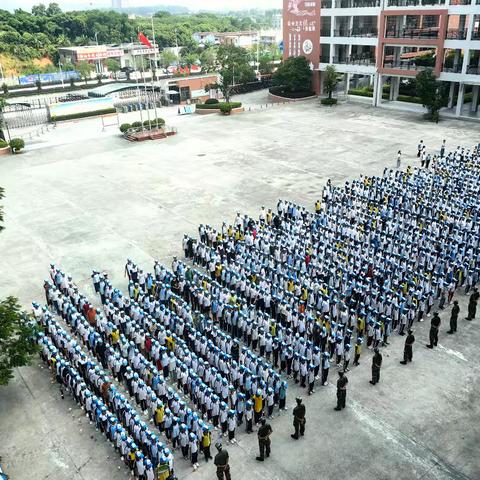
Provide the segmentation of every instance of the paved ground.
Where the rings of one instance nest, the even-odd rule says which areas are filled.
[[[89,277],[92,267],[107,270],[114,284],[124,287],[123,265],[127,256],[148,267],[155,258],[169,263],[173,254],[179,254],[182,233],[194,234],[199,223],[219,224],[239,211],[255,215],[261,206],[274,206],[279,197],[312,206],[328,177],[337,184],[361,174],[378,174],[395,163],[397,149],[404,151],[405,161],[417,162],[414,153],[420,136],[429,148],[438,149],[444,137],[452,146],[471,145],[479,140],[477,125],[453,121],[433,125],[422,123],[416,114],[376,110],[364,105],[341,105],[333,109],[321,107],[315,102],[256,110],[239,116],[176,117],[173,110],[164,113],[170,124],[178,125],[179,135],[164,141],[129,145],[112,128],[100,133],[100,120],[90,120],[62,125],[42,138],[22,155],[0,159],[0,183],[5,189],[6,230],[0,235],[0,297],[13,293],[27,306],[32,299],[42,299],[42,279],[47,276],[49,262],[56,262],[72,275],[83,291],[93,297]],[[479,341],[480,329],[477,322],[460,321],[459,334],[453,338],[445,333],[449,311],[444,312],[439,349],[426,350],[427,324],[418,324],[413,364],[405,368],[399,365],[404,340],[395,336],[385,353],[381,384],[373,388],[369,383],[370,352],[365,353],[360,366],[351,371],[346,411],[334,413],[335,387],[318,387],[315,396],[306,399],[308,415],[307,436],[296,444],[290,441],[291,411],[273,420],[273,455],[268,463],[255,464],[256,440],[241,433],[239,446],[230,448],[233,478],[297,480],[322,478],[459,480],[480,479]],[[0,450],[6,471],[15,479],[127,479],[129,475],[103,438],[95,433],[68,398],[63,401],[37,360],[29,367],[20,369],[9,387],[0,389]],[[181,478],[214,479],[213,465],[204,465],[194,474],[181,459],[176,460]],[[259,92],[246,101],[256,105],[265,99]],[[290,406],[299,390],[294,386],[289,391]],[[463,314],[466,309],[465,298],[459,294]]]

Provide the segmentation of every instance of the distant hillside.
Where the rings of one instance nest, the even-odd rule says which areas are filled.
[[[163,5],[159,4],[161,5],[146,6],[132,7],[128,7],[117,9],[110,8],[110,10],[114,10],[120,13],[124,13],[140,15],[150,15],[160,11],[167,12],[173,15],[186,14],[190,13],[189,9],[185,7],[172,5]]]

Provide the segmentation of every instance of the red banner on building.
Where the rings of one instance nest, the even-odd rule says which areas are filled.
[[[318,68],[319,64],[320,54],[320,0],[283,0],[283,7],[284,58],[301,56],[305,56],[310,62],[312,70]]]

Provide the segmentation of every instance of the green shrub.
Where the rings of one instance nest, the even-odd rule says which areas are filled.
[[[411,103],[422,104],[422,100],[418,97],[402,95],[398,95],[398,96],[397,100],[399,101]]]
[[[146,120],[143,122],[143,126],[147,127],[150,126],[151,121],[150,120]]]
[[[138,121],[136,121],[131,124],[132,129],[133,128],[138,128],[142,127],[142,122]]]
[[[331,106],[337,104],[337,99],[333,98],[325,98],[321,99],[321,105],[326,105]]]
[[[212,109],[221,110],[222,106],[223,105],[227,105],[227,102],[220,102],[216,104],[197,104],[196,107],[198,109],[206,109],[204,110]],[[242,104],[241,102],[229,102],[228,105],[230,105],[232,109],[239,108],[243,105]]]
[[[230,115],[231,111],[232,111],[232,107],[230,103],[222,103],[220,106],[220,110],[222,114],[226,115]]]
[[[108,109],[99,110],[88,112],[84,112],[73,114],[56,116],[54,115],[50,118],[53,122],[84,118],[95,116],[104,115],[113,113],[117,113],[115,108],[110,108]]]
[[[207,99],[205,102],[206,105],[213,104],[218,104],[220,103],[218,99],[214,98],[209,98],[211,99]]]
[[[360,88],[358,89],[350,89],[348,92],[349,95],[355,95],[365,97],[373,97],[373,92],[371,92],[365,89]]]
[[[9,145],[8,142],[5,141],[0,139],[0,148],[4,148],[8,146]]]
[[[119,128],[122,133],[126,133],[132,126],[132,125],[128,123],[121,124]]]
[[[9,144],[13,152],[17,152],[24,148],[25,147],[25,143],[23,139],[19,138],[15,138],[11,139]]]

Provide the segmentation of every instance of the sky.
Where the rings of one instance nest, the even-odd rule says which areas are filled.
[[[210,10],[236,10],[254,8],[282,8],[282,0],[123,0],[123,5],[132,7],[136,6],[169,5],[176,5],[186,7],[193,11],[201,9]],[[111,6],[111,0],[55,0],[63,10],[70,10],[78,8],[102,8]],[[33,5],[40,3],[48,4],[50,0],[0,0],[0,8],[10,10],[20,8],[29,11]]]

